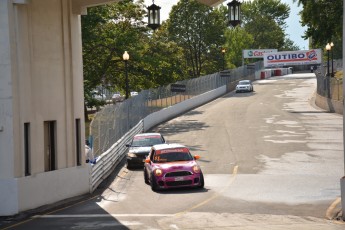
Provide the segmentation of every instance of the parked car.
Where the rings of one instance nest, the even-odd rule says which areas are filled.
[[[253,87],[252,82],[249,80],[241,80],[241,82],[240,80],[236,86],[236,91],[235,91],[236,93],[241,92],[252,92],[254,90]]]
[[[139,95],[138,94],[138,92],[134,91],[133,91],[131,92],[130,93],[131,97]]]
[[[151,189],[154,191],[161,189],[175,188],[180,187],[193,187],[204,188],[204,179],[202,171],[196,160],[200,158],[198,155],[192,156],[189,150],[186,146],[179,144],[161,144],[159,145],[154,145],[151,149],[148,157],[146,158],[144,166],[144,179],[145,183],[151,185]]]
[[[106,95],[105,94],[97,93],[93,93],[92,97],[97,100],[100,101],[105,101],[106,99]]]
[[[134,136],[130,144],[127,144],[126,147],[129,147],[127,155],[127,168],[132,168],[136,166],[138,166],[142,168],[144,164],[144,162],[149,153],[151,148],[153,145],[166,143],[166,142],[163,136],[159,133],[141,133],[143,134],[138,134]]]
[[[113,103],[120,102],[124,101],[124,97],[119,93],[114,93],[112,96],[112,101]]]

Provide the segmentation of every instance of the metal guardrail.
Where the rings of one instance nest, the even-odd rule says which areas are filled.
[[[93,152],[95,156],[98,156],[107,150],[129,130],[134,126],[142,119],[150,114],[165,108],[189,99],[193,97],[215,89],[225,85],[227,85],[229,91],[234,88],[238,81],[244,79],[255,79],[254,73],[263,67],[263,62],[258,62],[250,65],[250,68],[243,66],[236,69],[226,70],[226,74],[225,76],[220,72],[197,78],[176,82],[176,84],[184,85],[187,91],[183,92],[173,92],[171,89],[171,85],[141,91],[138,95],[119,103],[106,105],[101,111],[97,112],[90,125],[90,132],[92,143]]]
[[[339,79],[334,77],[331,77],[327,76],[327,63],[323,63],[315,70],[315,74],[317,78],[317,93],[323,97],[327,97],[333,100],[340,101],[344,100],[343,99],[343,79]],[[338,71],[343,69],[343,63],[342,59],[338,60],[334,60],[333,63],[334,72]]]
[[[143,132],[143,119],[150,114],[193,97],[226,85],[229,92],[233,89],[238,81],[244,79],[255,80],[255,72],[260,70],[263,66],[263,62],[259,62],[252,64],[247,70],[247,66],[243,66],[236,69],[227,71],[226,76],[223,76],[219,73],[201,77],[197,79],[193,79],[177,82],[177,84],[186,85],[188,91],[184,92],[172,92],[169,86],[162,87],[155,89],[141,91],[137,96],[130,98],[121,103],[106,106],[99,112],[96,115],[90,126],[90,132],[93,136],[93,142],[94,154],[99,157],[96,164],[92,166],[91,170],[90,187],[90,192],[93,192],[113,171],[126,155],[127,149],[126,144],[130,142],[134,135]]]
[[[102,154],[101,154],[97,160],[97,163],[92,166],[92,171],[90,181],[90,192],[93,192],[99,185],[105,179],[111,174],[114,169],[122,160],[126,155],[127,149],[126,144],[130,143],[130,142],[134,135],[143,132],[143,121],[141,120],[140,122],[115,143],[114,143],[112,147]]]

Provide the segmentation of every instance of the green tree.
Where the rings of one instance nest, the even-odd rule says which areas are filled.
[[[313,0],[294,0],[294,2],[298,2],[298,4],[304,6],[300,13],[302,26],[308,26],[304,36],[305,39],[310,38],[312,47],[317,48],[324,48],[328,42],[333,41],[334,45],[334,58],[342,58],[342,40],[343,36],[342,32],[343,26],[343,0],[321,0],[317,1]]]
[[[127,50],[130,54],[132,60],[140,60],[136,51],[141,49],[147,29],[144,25],[143,18],[145,14],[144,6],[142,0],[135,4],[130,0],[125,0],[118,3],[94,7],[88,9],[88,14],[82,17],[82,30],[83,52],[84,90],[85,98],[87,106],[92,106],[97,105],[97,101],[92,99],[92,93],[96,87],[102,85],[113,90],[122,91],[125,89],[125,83],[124,64],[122,60],[122,54]]]
[[[177,5],[173,6],[169,16],[170,18],[167,25],[169,36],[169,40],[174,42],[183,49],[185,62],[189,69],[191,77],[196,77],[206,73],[203,69],[207,66],[208,71],[210,68],[210,60],[214,59],[210,55],[215,53],[217,49],[217,56],[220,52],[221,46],[224,42],[225,15],[221,14],[216,10],[215,10],[194,0],[180,0]]]
[[[262,49],[267,48],[273,48],[281,50],[291,49],[295,49],[298,47],[294,45],[290,39],[286,38],[285,30],[287,26],[285,20],[289,17],[290,9],[289,5],[283,3],[279,0],[255,0],[251,1],[243,2],[242,7],[243,23],[246,31],[251,34],[254,40],[250,47],[246,48],[258,48]]]
[[[179,46],[173,41],[170,41],[168,37],[167,24],[165,21],[160,27],[160,28],[150,35],[142,51],[142,57],[141,74],[147,83],[144,88],[151,88],[169,84],[170,83],[187,78],[186,66],[184,61],[183,54],[183,49]]]
[[[244,24],[246,24],[254,20],[260,15],[261,17],[269,19],[275,21],[278,26],[283,29],[285,29],[287,25],[286,24],[285,20],[289,17],[290,9],[289,5],[281,2],[280,0],[255,0],[251,1],[247,1],[242,4],[242,6],[243,16],[242,14]]]
[[[225,33],[226,42],[224,47],[226,52],[225,51],[225,55],[227,66],[227,67],[231,68],[235,68],[237,66],[241,66],[242,64],[242,50],[252,46],[250,45],[254,43],[254,39],[251,34],[248,33],[244,28],[240,27],[237,27],[233,29],[227,29]]]

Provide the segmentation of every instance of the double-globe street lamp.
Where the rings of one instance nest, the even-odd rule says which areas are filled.
[[[327,72],[326,77],[327,93],[327,97],[330,98],[330,77],[329,60],[330,59],[329,55],[330,57],[329,53],[331,49],[331,46],[328,42],[326,46],[327,47],[325,47],[327,51]]]
[[[128,65],[129,55],[127,51],[125,51],[123,55],[123,59],[125,63],[125,78],[126,76],[125,83],[126,85],[125,86],[126,95],[125,93],[125,99],[128,99],[129,97],[129,88],[128,73]]]
[[[332,72],[331,73],[331,77],[334,77],[334,73],[333,64],[334,61],[333,56],[333,49],[334,43],[332,42],[330,43],[331,49],[331,59],[332,63],[331,68],[332,66],[331,70]]]
[[[226,49],[224,48],[222,48],[221,53],[222,51],[223,61],[223,70],[225,70],[225,55]]]
[[[326,46],[327,47],[325,47],[327,51],[327,75],[329,78],[330,74],[330,64],[329,66],[330,57],[329,53],[331,49],[331,46],[328,42]]]
[[[334,70],[333,66],[334,68],[333,61],[334,63],[333,54],[333,49],[334,43],[332,42],[328,43],[327,43],[326,47],[327,53],[327,76],[335,77],[334,76]],[[329,69],[330,67],[330,63],[329,65],[330,59],[329,51],[330,53],[331,51],[331,73]]]

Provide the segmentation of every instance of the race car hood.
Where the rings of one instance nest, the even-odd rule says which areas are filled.
[[[130,147],[129,150],[130,153],[139,154],[148,154],[150,151],[151,147],[144,146],[146,147]]]
[[[159,163],[155,164],[155,168],[159,168],[165,170],[163,171],[167,171],[186,170],[190,169],[194,166],[198,164],[194,161],[179,161],[177,162]]]

